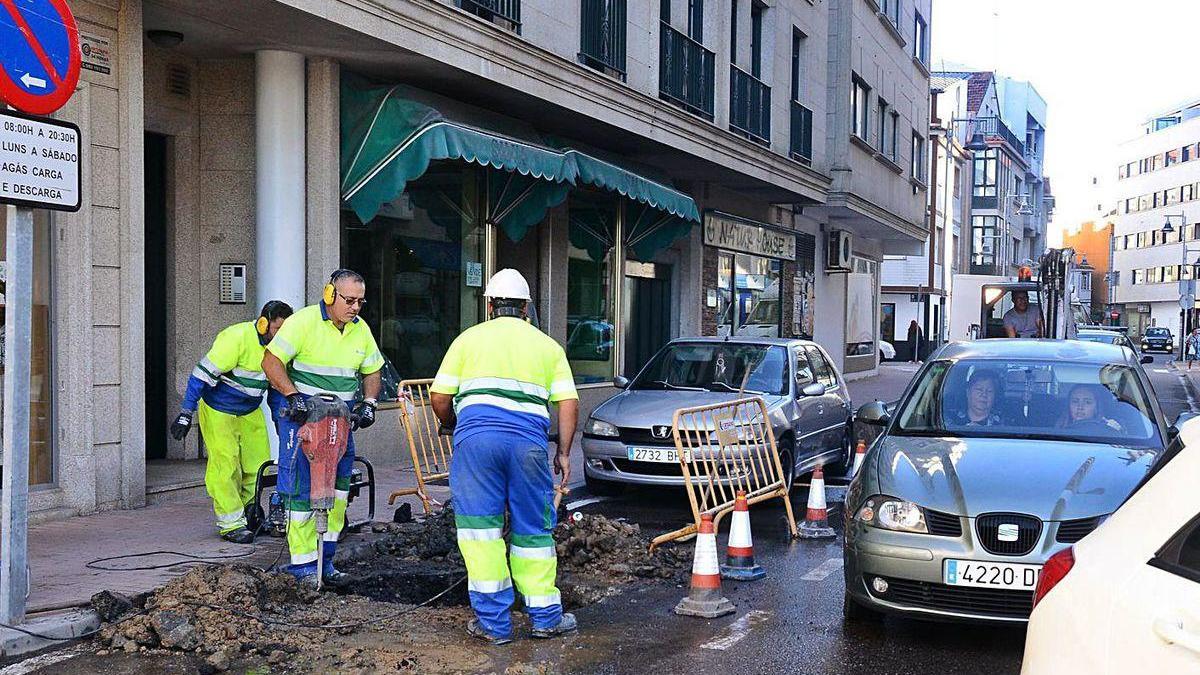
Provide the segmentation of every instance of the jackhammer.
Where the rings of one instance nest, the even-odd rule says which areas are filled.
[[[328,393],[312,397],[308,402],[309,410],[307,420],[299,432],[302,451],[309,463],[309,480],[310,502],[315,517],[317,545],[317,588],[321,589],[323,585],[324,559],[324,536],[328,530],[328,516],[334,505],[338,464],[346,452],[352,420],[351,412],[342,400]]]

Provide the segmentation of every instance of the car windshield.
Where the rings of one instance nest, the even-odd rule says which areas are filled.
[[[784,347],[733,343],[684,343],[671,345],[656,355],[629,387],[638,390],[691,390],[725,392],[737,392],[743,388],[746,393],[784,395],[787,385],[787,353]]]
[[[1146,336],[1151,337],[1166,337],[1169,335],[1169,331],[1164,328],[1150,328],[1146,330]]]
[[[1109,344],[1120,344],[1120,336],[1098,333],[1082,333],[1082,332],[1077,335],[1077,339],[1081,341]]]
[[[957,361],[939,361],[930,365],[897,416],[897,435],[1025,438],[1093,442],[1139,447],[1162,447],[1161,436],[1145,392],[1133,369],[1123,365],[1049,361],[1002,361],[979,359],[965,359]]]

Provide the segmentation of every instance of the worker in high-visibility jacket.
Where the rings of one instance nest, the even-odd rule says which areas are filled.
[[[287,398],[281,409],[278,490],[283,496],[288,514],[287,540],[290,553],[289,571],[306,584],[317,585],[317,532],[309,497],[309,463],[302,451],[299,430],[306,420],[310,396],[330,393],[342,399],[352,410],[352,429],[363,429],[374,423],[384,360],[368,325],[358,316],[365,302],[365,280],[355,271],[340,269],[333,273],[318,304],[307,306],[290,317],[268,345],[261,364],[273,388]],[[347,576],[332,566],[338,538],[344,526],[351,472],[355,451],[354,438],[351,434],[345,455],[336,467],[335,504],[329,515],[328,530],[323,539],[323,580],[335,584],[344,583]],[[361,379],[362,397],[357,403]]]
[[[577,629],[574,615],[563,612],[556,583],[556,551],[552,533],[557,515],[553,504],[555,491],[548,453],[549,403],[557,404],[559,444],[553,464],[564,488],[570,476],[570,452],[578,415],[578,398],[564,348],[526,321],[530,295],[527,281],[514,269],[502,269],[490,279],[485,291],[490,319],[463,332],[451,343],[430,390],[433,410],[442,423],[454,428],[454,450],[450,475],[459,547],[467,567],[470,602],[477,616],[467,624],[468,634],[500,645],[512,640],[510,608],[514,598],[513,584],[522,595],[537,638],[554,637]],[[511,548],[507,555],[503,534],[506,506],[511,515]]]
[[[255,534],[247,529],[246,507],[253,499],[258,468],[270,459],[270,445],[261,404],[269,385],[261,366],[265,347],[293,311],[289,304],[274,300],[265,304],[256,321],[235,324],[221,331],[205,357],[201,359],[191,373],[180,411],[169,430],[174,440],[183,440],[189,431],[197,414],[203,441],[208,453],[205,477],[206,489],[213,502],[218,528],[223,539],[237,543],[251,543]]]

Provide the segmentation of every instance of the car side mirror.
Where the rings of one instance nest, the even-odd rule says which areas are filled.
[[[623,376],[615,376],[612,381],[613,386],[619,389],[627,389],[630,383],[629,379]]]
[[[1142,355],[1140,361],[1141,364],[1150,364],[1154,363],[1154,358],[1150,355]]]
[[[858,410],[855,417],[855,421],[872,426],[884,427],[891,421],[891,415],[887,410],[883,402],[878,401],[874,401],[861,406]]]
[[[826,388],[824,384],[819,382],[813,382],[803,387],[800,392],[803,397],[814,397],[823,396],[826,392]]]

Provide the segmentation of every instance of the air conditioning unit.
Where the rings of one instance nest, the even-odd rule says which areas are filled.
[[[852,233],[845,231],[833,231],[829,234],[826,261],[826,272],[851,272],[853,237]]]

